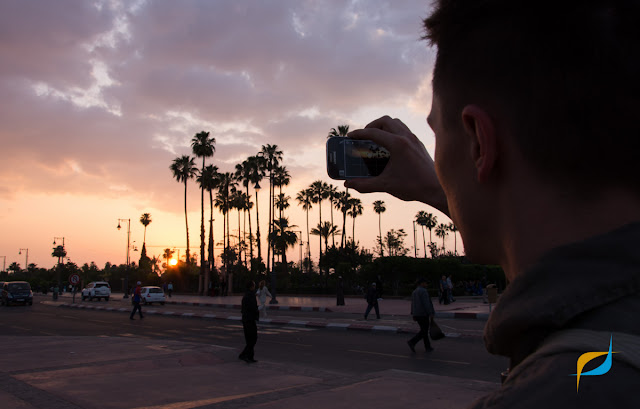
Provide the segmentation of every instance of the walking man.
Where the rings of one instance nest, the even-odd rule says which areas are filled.
[[[254,358],[254,348],[257,342],[257,323],[259,319],[259,314],[255,290],[255,281],[249,281],[246,286],[246,291],[243,297],[241,306],[242,320],[246,345],[239,357],[239,359],[243,360],[248,363],[253,363],[257,362]]]
[[[130,315],[130,320],[135,320],[134,316],[137,310],[141,319],[144,318],[142,314],[140,300],[141,302],[141,283],[139,280],[134,290],[134,293],[132,297],[133,309]]]
[[[435,313],[432,303],[427,290],[427,280],[424,278],[419,278],[416,283],[417,286],[412,295],[411,313],[413,320],[417,322],[421,331],[407,342],[411,351],[415,353],[415,345],[422,339],[424,342],[425,348],[427,352],[432,351],[433,349],[430,344],[429,335],[429,329],[430,323]]]
[[[364,319],[366,320],[372,308],[375,308],[377,319],[380,319],[380,316],[378,302],[378,293],[375,282],[373,282],[367,292],[366,298],[368,305],[364,315]]]
[[[168,294],[170,298],[172,297],[173,287],[173,286],[172,282],[169,282],[167,289],[168,287]]]

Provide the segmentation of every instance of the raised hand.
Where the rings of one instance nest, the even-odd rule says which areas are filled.
[[[345,181],[345,187],[352,188],[361,193],[385,192],[405,201],[420,201],[434,207],[448,215],[447,200],[436,174],[433,161],[423,144],[402,121],[385,116],[370,123],[363,129],[351,131],[348,135],[352,139],[371,140],[377,144],[384,147],[391,153],[391,157],[382,174],[372,178],[352,179]]]

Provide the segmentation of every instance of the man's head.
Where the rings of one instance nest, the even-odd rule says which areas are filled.
[[[416,286],[426,287],[427,286],[427,282],[426,278],[422,277],[421,277],[416,280]]]
[[[246,283],[246,289],[249,290],[254,290],[255,288],[255,282],[252,280],[251,280]]]
[[[640,1],[582,0],[519,2],[508,0],[437,0],[434,12],[425,21],[426,37],[438,50],[433,79],[434,94],[439,97],[442,113],[449,127],[462,129],[460,118],[465,106],[474,104],[485,110],[495,121],[497,127],[515,139],[523,157],[540,177],[589,198],[616,184],[623,188],[639,190],[640,161],[635,158],[640,147],[640,122],[637,118],[640,107],[640,23]]]
[[[640,186],[636,179],[640,171],[640,162],[634,158],[640,147],[640,122],[636,119],[640,106],[640,26],[637,22],[640,12],[639,1],[583,0],[516,2],[505,0],[438,0],[433,14],[425,20],[426,37],[438,50],[433,77],[433,102],[429,122],[436,135],[435,168],[447,198],[450,213],[464,240],[466,255],[478,262],[499,263],[515,271],[544,251],[556,239],[555,245],[616,227],[613,223],[586,231],[584,218],[587,213],[610,213],[615,199],[604,204],[601,197],[639,200]],[[537,224],[552,215],[567,225],[554,229],[548,222],[545,243],[513,243],[532,236],[530,229],[543,227]],[[618,221],[633,219],[631,205],[627,201],[626,212]],[[585,209],[597,201],[597,205],[575,217],[576,205]],[[565,201],[562,216],[558,216],[558,197]]]

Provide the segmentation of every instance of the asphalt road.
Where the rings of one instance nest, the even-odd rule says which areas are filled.
[[[507,359],[488,355],[480,337],[466,337],[450,338],[433,342],[434,352],[425,353],[421,345],[417,347],[418,353],[413,355],[405,344],[410,335],[369,332],[348,331],[260,325],[258,343],[256,349],[256,359],[274,362],[302,364],[319,370],[351,373],[355,375],[390,369],[395,369],[494,382],[499,382],[499,375],[508,365]],[[36,301],[32,307],[15,306],[0,309],[0,335],[31,336],[110,336],[182,341],[242,349],[244,343],[241,322],[190,319],[152,315],[130,322],[127,314],[101,311],[69,309],[45,305]],[[457,325],[476,330],[485,323],[465,320],[442,320],[441,325],[453,328]],[[178,310],[178,306],[171,306],[171,310]]]

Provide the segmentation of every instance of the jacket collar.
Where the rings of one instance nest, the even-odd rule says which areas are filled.
[[[511,357],[513,367],[531,353],[548,334],[566,326],[574,319],[586,312],[635,293],[640,293],[640,223],[632,223],[612,232],[551,250],[538,261],[532,268],[516,277],[501,296],[485,328],[485,345],[490,353]]]

